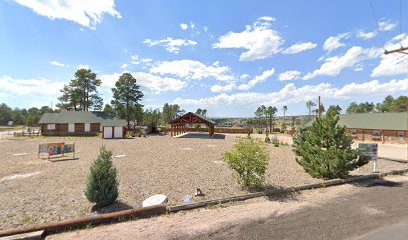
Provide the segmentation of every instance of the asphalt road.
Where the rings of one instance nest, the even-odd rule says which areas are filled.
[[[298,240],[303,239],[380,239],[408,239],[408,182],[394,182],[381,179],[376,179],[378,180],[356,184],[363,189],[355,194],[337,198],[317,207],[308,207],[290,214],[278,217],[273,215],[266,219],[251,222],[239,223],[225,227],[221,226],[217,229],[199,236],[178,236],[177,239],[294,239]]]

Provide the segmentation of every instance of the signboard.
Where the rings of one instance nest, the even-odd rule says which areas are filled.
[[[374,143],[359,143],[358,145],[358,149],[360,153],[360,156],[365,156],[370,158],[370,160],[377,160],[378,158],[378,144]]]
[[[75,144],[66,144],[63,142],[59,143],[52,143],[40,144],[39,146],[39,150],[38,154],[40,155],[40,153],[46,153],[48,154],[48,158],[50,158],[50,156],[59,155],[60,155],[64,156],[65,153],[73,153],[75,158]]]

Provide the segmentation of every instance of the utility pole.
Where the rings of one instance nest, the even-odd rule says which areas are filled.
[[[395,49],[387,51],[388,50],[384,50],[384,54],[391,54],[396,53],[407,54],[408,56],[408,53],[403,51],[407,51],[408,49],[408,47],[402,47],[402,45],[399,49]],[[408,114],[408,102],[406,108],[407,116]],[[408,159],[408,146],[407,148],[407,161]],[[407,85],[407,89],[408,91],[408,87]],[[407,121],[407,125],[408,127],[408,123]],[[408,130],[407,128],[406,130]]]
[[[384,50],[384,54],[388,55],[387,54],[397,53],[408,54],[407,52],[403,52],[407,50],[408,50],[408,47],[404,47],[400,46],[402,47],[398,49],[389,50],[388,52],[388,50]]]
[[[321,99],[319,95],[318,97],[318,118],[320,118],[321,114]]]

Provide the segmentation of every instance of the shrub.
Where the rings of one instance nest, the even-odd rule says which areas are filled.
[[[262,188],[264,181],[264,176],[269,160],[269,155],[265,149],[265,145],[261,141],[254,139],[240,139],[235,145],[233,150],[227,151],[223,154],[223,158],[236,173],[239,183],[246,187],[253,188]]]
[[[247,137],[249,139],[251,139],[251,134],[252,133],[248,132]]]
[[[306,129],[301,129],[299,133],[294,139],[294,143],[293,145],[295,153],[301,157],[296,159],[297,161],[311,176],[316,177],[329,179],[336,178],[343,178],[347,176],[348,172],[367,163],[367,160],[363,158],[357,160],[358,152],[359,151],[351,149],[352,138],[346,131],[346,127],[337,125],[339,118],[336,111],[328,111],[325,117],[316,118],[311,127]]]
[[[269,137],[269,134],[267,133],[266,132],[266,136],[264,141],[267,143],[270,143],[271,141]]]
[[[111,160],[112,156],[112,151],[107,150],[103,145],[98,156],[90,168],[90,173],[88,177],[88,181],[85,193],[86,196],[89,201],[95,203],[99,207],[106,206],[111,204],[117,199],[118,195],[118,187],[117,172],[113,165]]]

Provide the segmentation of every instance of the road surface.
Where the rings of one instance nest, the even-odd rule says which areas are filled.
[[[185,239],[325,239],[407,239],[408,219],[408,175],[404,176],[393,176],[362,183],[338,186],[324,189],[311,190],[283,197],[259,198],[242,203],[236,203],[229,206],[191,211],[105,226],[48,236],[47,239]]]

